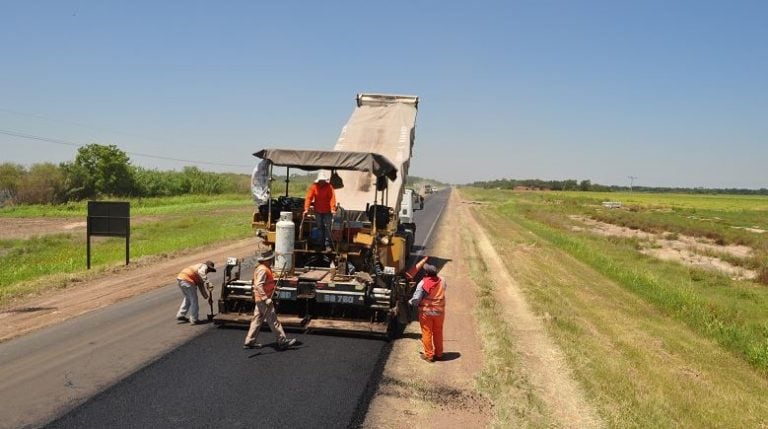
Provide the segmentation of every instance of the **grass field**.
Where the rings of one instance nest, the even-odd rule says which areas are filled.
[[[131,224],[130,257],[132,261],[148,256],[167,255],[186,250],[247,237],[253,234],[250,225],[253,203],[246,195],[226,195],[222,196],[195,196],[147,199],[130,201],[132,218],[148,217],[147,221]],[[37,236],[29,239],[0,240],[0,307],[15,297],[53,287],[63,287],[79,276],[85,275],[85,234],[81,232]],[[0,209],[0,217],[86,217],[86,202],[62,206],[30,206]],[[121,238],[98,238],[92,238],[92,267],[94,271],[125,262],[125,240]]]
[[[744,243],[753,247],[758,255],[764,255],[766,235],[741,228],[767,229],[764,218],[768,197],[737,197],[535,192],[519,192],[463,188],[462,197],[481,203],[472,206],[482,225],[491,233],[497,253],[509,264],[510,273],[519,281],[534,309],[547,323],[547,330],[567,355],[573,372],[610,427],[760,427],[768,424],[768,407],[763,400],[768,390],[768,287],[756,281],[733,280],[716,272],[663,261],[640,253],[637,239],[605,236],[573,228],[578,222],[573,216],[583,216],[651,231],[683,233],[721,243]],[[606,210],[600,203],[607,200],[623,202],[621,210]]]

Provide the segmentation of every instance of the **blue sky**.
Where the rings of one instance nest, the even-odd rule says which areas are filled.
[[[202,170],[250,173],[254,151],[267,147],[331,149],[354,107],[357,92],[390,92],[421,96],[411,174],[456,183],[503,178],[573,179],[628,186],[628,176],[636,176],[635,185],[768,188],[768,1],[511,1],[498,2],[386,1],[271,2],[237,1],[160,2],[154,1],[30,1],[0,0],[0,160],[26,164],[74,160],[76,146],[10,135],[19,134],[78,144],[114,144],[128,153],[196,161]],[[150,168],[179,169],[192,163],[130,155],[134,164]]]

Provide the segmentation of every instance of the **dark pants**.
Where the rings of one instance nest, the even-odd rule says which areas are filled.
[[[325,246],[331,246],[331,228],[333,213],[316,213],[316,225],[321,231],[321,243]]]

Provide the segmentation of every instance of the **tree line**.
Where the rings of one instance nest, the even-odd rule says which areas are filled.
[[[11,204],[53,204],[106,197],[150,197],[198,194],[248,193],[250,177],[243,174],[206,172],[194,167],[184,167],[182,171],[160,171],[133,166],[128,155],[114,145],[90,144],[79,148],[75,160],[58,164],[50,163],[40,163],[27,167],[12,163],[0,163],[0,205]]]
[[[499,179],[488,181],[479,181],[473,182],[469,186],[491,189],[523,189],[538,190],[571,191],[618,192],[667,193],[708,194],[764,195],[768,195],[768,189],[764,188],[756,189],[728,188],[709,188],[697,187],[693,188],[679,187],[661,187],[604,185],[593,183],[589,180],[578,181],[573,179],[563,180],[517,179]]]

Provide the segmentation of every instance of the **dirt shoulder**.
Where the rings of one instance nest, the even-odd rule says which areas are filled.
[[[454,190],[439,226],[436,244],[426,254],[447,261],[440,273],[448,283],[445,334],[445,351],[450,361],[427,363],[418,358],[421,347],[418,323],[411,323],[404,338],[395,342],[391,355],[385,367],[380,385],[371,403],[364,428],[447,427],[483,427],[514,422],[536,426],[537,422],[554,427],[597,428],[605,425],[586,399],[581,387],[574,379],[562,353],[546,333],[542,322],[529,307],[519,284],[509,272],[484,231],[474,218],[468,204]],[[503,394],[500,398],[490,398],[480,391],[478,380],[489,375],[484,373],[486,364],[476,310],[479,288],[470,277],[471,268],[468,262],[472,258],[482,258],[495,286],[495,298],[505,326],[497,329],[509,330],[512,337],[512,353],[519,357],[514,366],[502,370],[516,374],[516,383],[505,388],[518,393]],[[494,409],[493,400],[521,398],[521,403]],[[511,410],[520,415],[512,419],[500,418],[495,414]],[[467,246],[462,237],[470,237],[476,246]],[[533,416],[539,412],[546,416],[542,421]]]
[[[486,427],[492,412],[490,401],[477,391],[475,379],[482,368],[483,361],[481,345],[477,332],[473,311],[475,287],[466,274],[467,268],[462,256],[462,243],[453,232],[462,227],[463,220],[459,211],[460,206],[454,193],[450,199],[443,213],[435,235],[435,244],[424,252],[439,261],[446,261],[439,273],[447,282],[446,299],[447,304],[444,331],[444,361],[429,363],[420,359],[419,352],[422,348],[418,321],[411,323],[405,333],[405,337],[395,342],[377,391],[370,405],[363,427],[368,428],[443,427]]]
[[[218,266],[224,266],[227,257],[233,256],[242,257],[253,255],[256,247],[256,238],[250,238],[220,247],[209,248],[162,259],[158,258],[146,258],[128,265],[115,267],[96,277],[65,288],[45,291],[39,296],[17,300],[9,307],[0,311],[0,343],[10,339],[112,304],[120,301],[172,283],[180,269],[188,265],[210,259]]]

